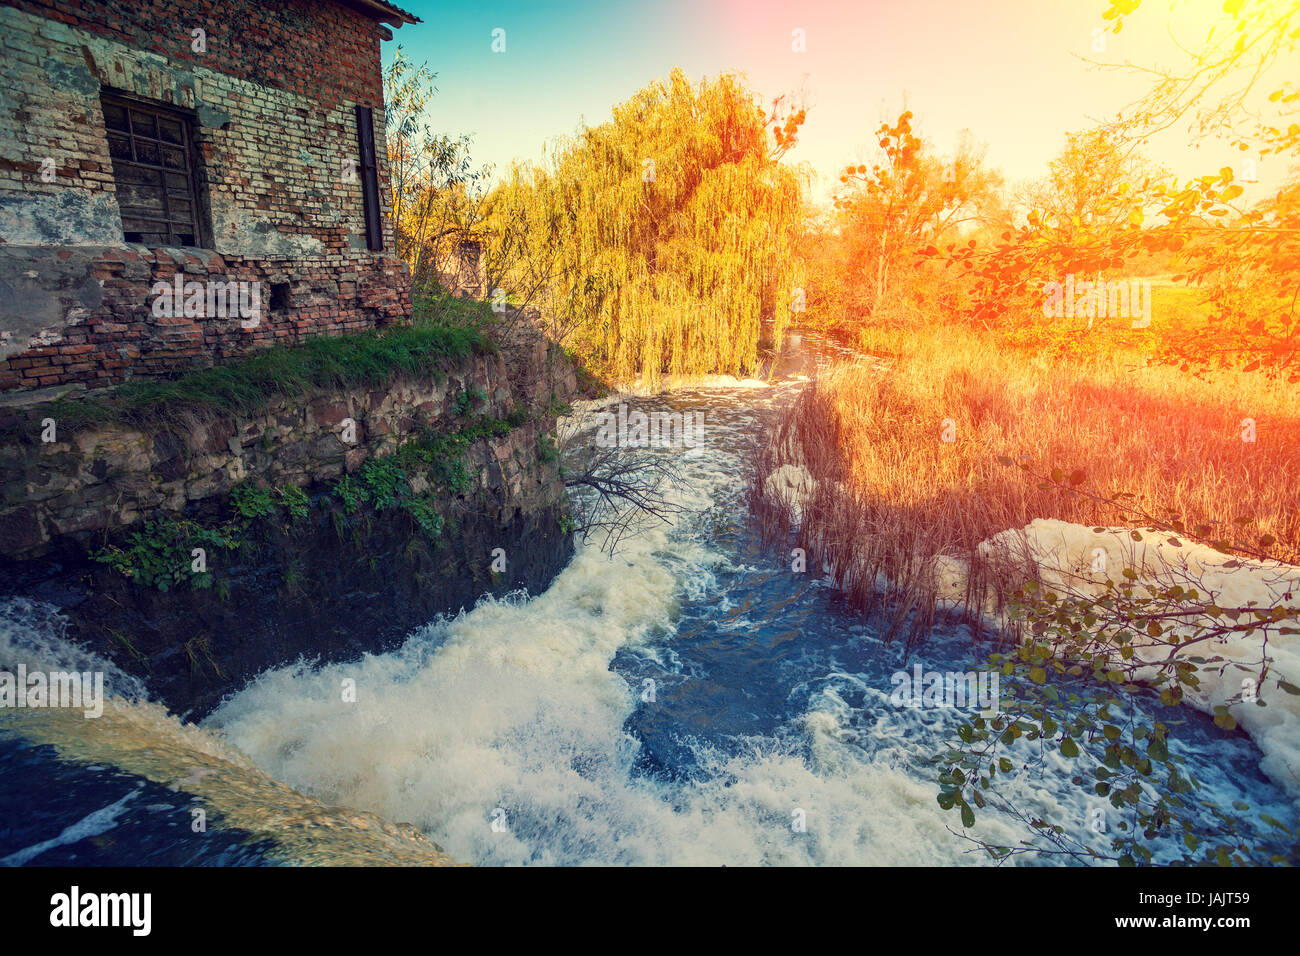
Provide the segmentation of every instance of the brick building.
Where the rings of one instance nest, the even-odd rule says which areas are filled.
[[[213,364],[256,348],[403,321],[410,313],[409,277],[393,253],[392,225],[387,210],[380,44],[395,27],[418,19],[380,0],[0,0],[0,392],[81,383],[91,387]]]

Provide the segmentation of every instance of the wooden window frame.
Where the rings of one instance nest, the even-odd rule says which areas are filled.
[[[131,155],[130,159],[114,157],[110,151],[115,187],[122,181],[121,169],[143,170],[158,176],[162,203],[162,217],[140,207],[123,206],[119,196],[119,211],[122,222],[124,240],[157,247],[180,246],[205,247],[208,238],[200,185],[201,180],[195,138],[195,119],[192,112],[166,104],[145,100],[105,87],[101,92],[101,106],[114,106],[126,112],[127,130],[110,129],[105,115],[105,136],[126,137]],[[170,201],[182,199],[179,195],[172,196],[166,180],[167,175],[183,176],[186,184],[184,201],[189,202],[189,217],[173,215]],[[181,127],[180,144],[164,139],[158,124],[160,120],[176,123]],[[163,161],[163,149],[183,152],[183,167],[168,166]],[[139,158],[141,144],[152,144],[158,151],[159,162],[153,163]],[[135,130],[136,120],[145,116],[153,117],[154,135]],[[127,229],[127,220],[143,221],[158,226],[150,232]],[[163,237],[163,242],[147,241],[144,236]],[[183,241],[187,235],[192,241]]]

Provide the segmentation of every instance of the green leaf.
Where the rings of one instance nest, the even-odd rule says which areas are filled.
[[[1236,720],[1231,714],[1223,714],[1214,717],[1214,723],[1226,731],[1231,731],[1236,729]]]
[[[1074,758],[1078,756],[1079,752],[1077,745],[1073,738],[1066,736],[1061,742],[1059,746],[1060,751],[1066,758]]]
[[[967,804],[963,804],[961,808],[961,817],[963,826],[967,828],[973,827],[975,822],[975,815],[973,809]]]

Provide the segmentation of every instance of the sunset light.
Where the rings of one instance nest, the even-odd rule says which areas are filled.
[[[1251,929],[1286,925],[1284,874],[1300,851],[1300,0],[483,0],[0,0],[0,865],[9,922],[54,933],[339,948],[455,921],[481,943],[603,909],[627,936],[664,938],[680,924],[667,900],[686,898],[696,921],[765,903],[768,920],[713,920],[735,950],[751,929],[843,904],[774,869],[853,867],[853,918],[1041,943],[1174,928],[1240,948]],[[682,870],[690,893],[630,885]]]

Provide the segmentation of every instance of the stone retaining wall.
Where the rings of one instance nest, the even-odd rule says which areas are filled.
[[[177,514],[208,499],[221,498],[242,481],[309,487],[357,470],[370,456],[388,454],[415,428],[455,430],[470,420],[455,413],[462,393],[483,394],[470,413],[506,419],[519,403],[544,417],[552,391],[562,400],[573,392],[572,369],[549,378],[547,347],[539,341],[529,353],[503,355],[478,356],[450,366],[441,380],[401,378],[384,388],[359,388],[280,401],[265,412],[248,418],[168,423],[143,429],[117,425],[74,428],[49,418],[38,404],[14,412],[28,440],[0,446],[0,558],[25,559],[85,547],[152,514]],[[516,508],[527,510],[557,501],[562,494],[555,466],[538,461],[537,443],[542,425],[535,421],[504,436],[477,444],[470,452],[480,489],[502,488]],[[40,441],[52,421],[54,442]]]

